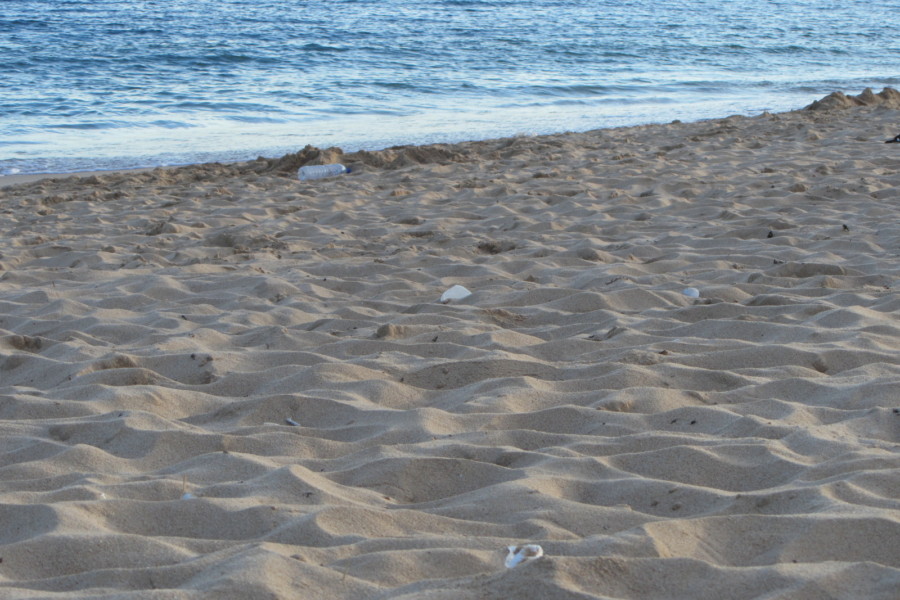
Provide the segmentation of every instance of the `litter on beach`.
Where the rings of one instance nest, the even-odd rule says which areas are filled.
[[[525,562],[529,562],[537,559],[543,556],[544,552],[541,546],[536,544],[517,545],[508,546],[508,553],[504,563],[507,568],[513,568]]]
[[[462,300],[473,294],[466,287],[459,285],[454,285],[441,295],[440,302],[443,303],[447,303],[452,300]]]

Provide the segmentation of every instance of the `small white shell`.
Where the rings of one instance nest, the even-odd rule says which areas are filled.
[[[440,303],[446,303],[452,300],[461,300],[466,298],[472,294],[468,289],[460,285],[454,285],[443,293],[440,299]]]
[[[700,293],[698,289],[693,287],[689,287],[684,289],[682,293],[686,296],[693,298],[700,298]]]
[[[525,544],[527,545],[508,546],[508,554],[505,560],[505,566],[508,568],[513,568],[524,562],[529,562],[537,559],[543,556],[543,550],[541,546],[536,544]]]

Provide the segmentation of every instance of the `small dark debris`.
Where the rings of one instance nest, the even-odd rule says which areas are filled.
[[[187,317],[185,315],[181,315],[181,319],[186,320],[187,320]]]
[[[479,252],[490,254],[498,254],[504,252],[504,245],[500,243],[493,241],[486,241],[478,244],[477,248]]]
[[[774,232],[770,230],[767,235],[767,238],[773,238],[774,236]]]
[[[697,420],[693,420],[689,423],[692,425],[696,424],[697,422]]]
[[[659,351],[659,354],[662,355],[669,355],[669,351],[664,349],[664,350]]]
[[[192,353],[190,356],[190,357],[192,360],[196,360],[196,354]]]
[[[785,262],[785,261],[777,259],[773,259],[773,264],[777,265],[784,264]]]
[[[431,341],[433,342],[437,342],[438,338],[437,334]]]
[[[676,419],[672,419],[670,422],[670,424],[675,424],[677,421],[677,417]]]
[[[842,225],[842,230],[848,232],[850,231],[850,228],[845,224]]]

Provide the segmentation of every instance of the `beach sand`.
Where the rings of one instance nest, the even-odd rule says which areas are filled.
[[[309,148],[281,159],[41,180],[0,187],[0,594],[3,598],[566,599],[897,599],[900,579],[900,144],[882,143],[900,132],[900,93],[831,98],[813,110],[350,154]],[[294,176],[303,161],[348,163],[352,174],[306,183]],[[545,556],[507,569],[507,545],[541,545]],[[443,304],[440,295],[454,284],[470,289],[471,297]]]

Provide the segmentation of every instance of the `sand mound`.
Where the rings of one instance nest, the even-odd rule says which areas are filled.
[[[308,145],[298,152],[286,155],[278,159],[259,159],[258,172],[275,172],[295,174],[300,167],[306,165],[317,165],[339,163],[344,159],[344,152],[339,148],[333,147],[324,150]]]
[[[807,110],[830,110],[851,108],[857,106],[879,106],[892,109],[900,109],[900,92],[893,88],[885,87],[882,91],[876,94],[870,88],[866,88],[862,93],[856,96],[850,96],[838,91],[832,93],[806,107]]]
[[[253,165],[256,172],[273,172],[294,174],[302,166],[343,162],[358,169],[362,166],[392,170],[410,166],[425,164],[442,164],[475,160],[475,153],[463,151],[464,145],[454,145],[437,144],[424,146],[398,146],[376,151],[360,151],[346,154],[339,148],[319,149],[309,145],[299,152],[287,155],[279,159],[272,160],[260,159],[261,165]]]

